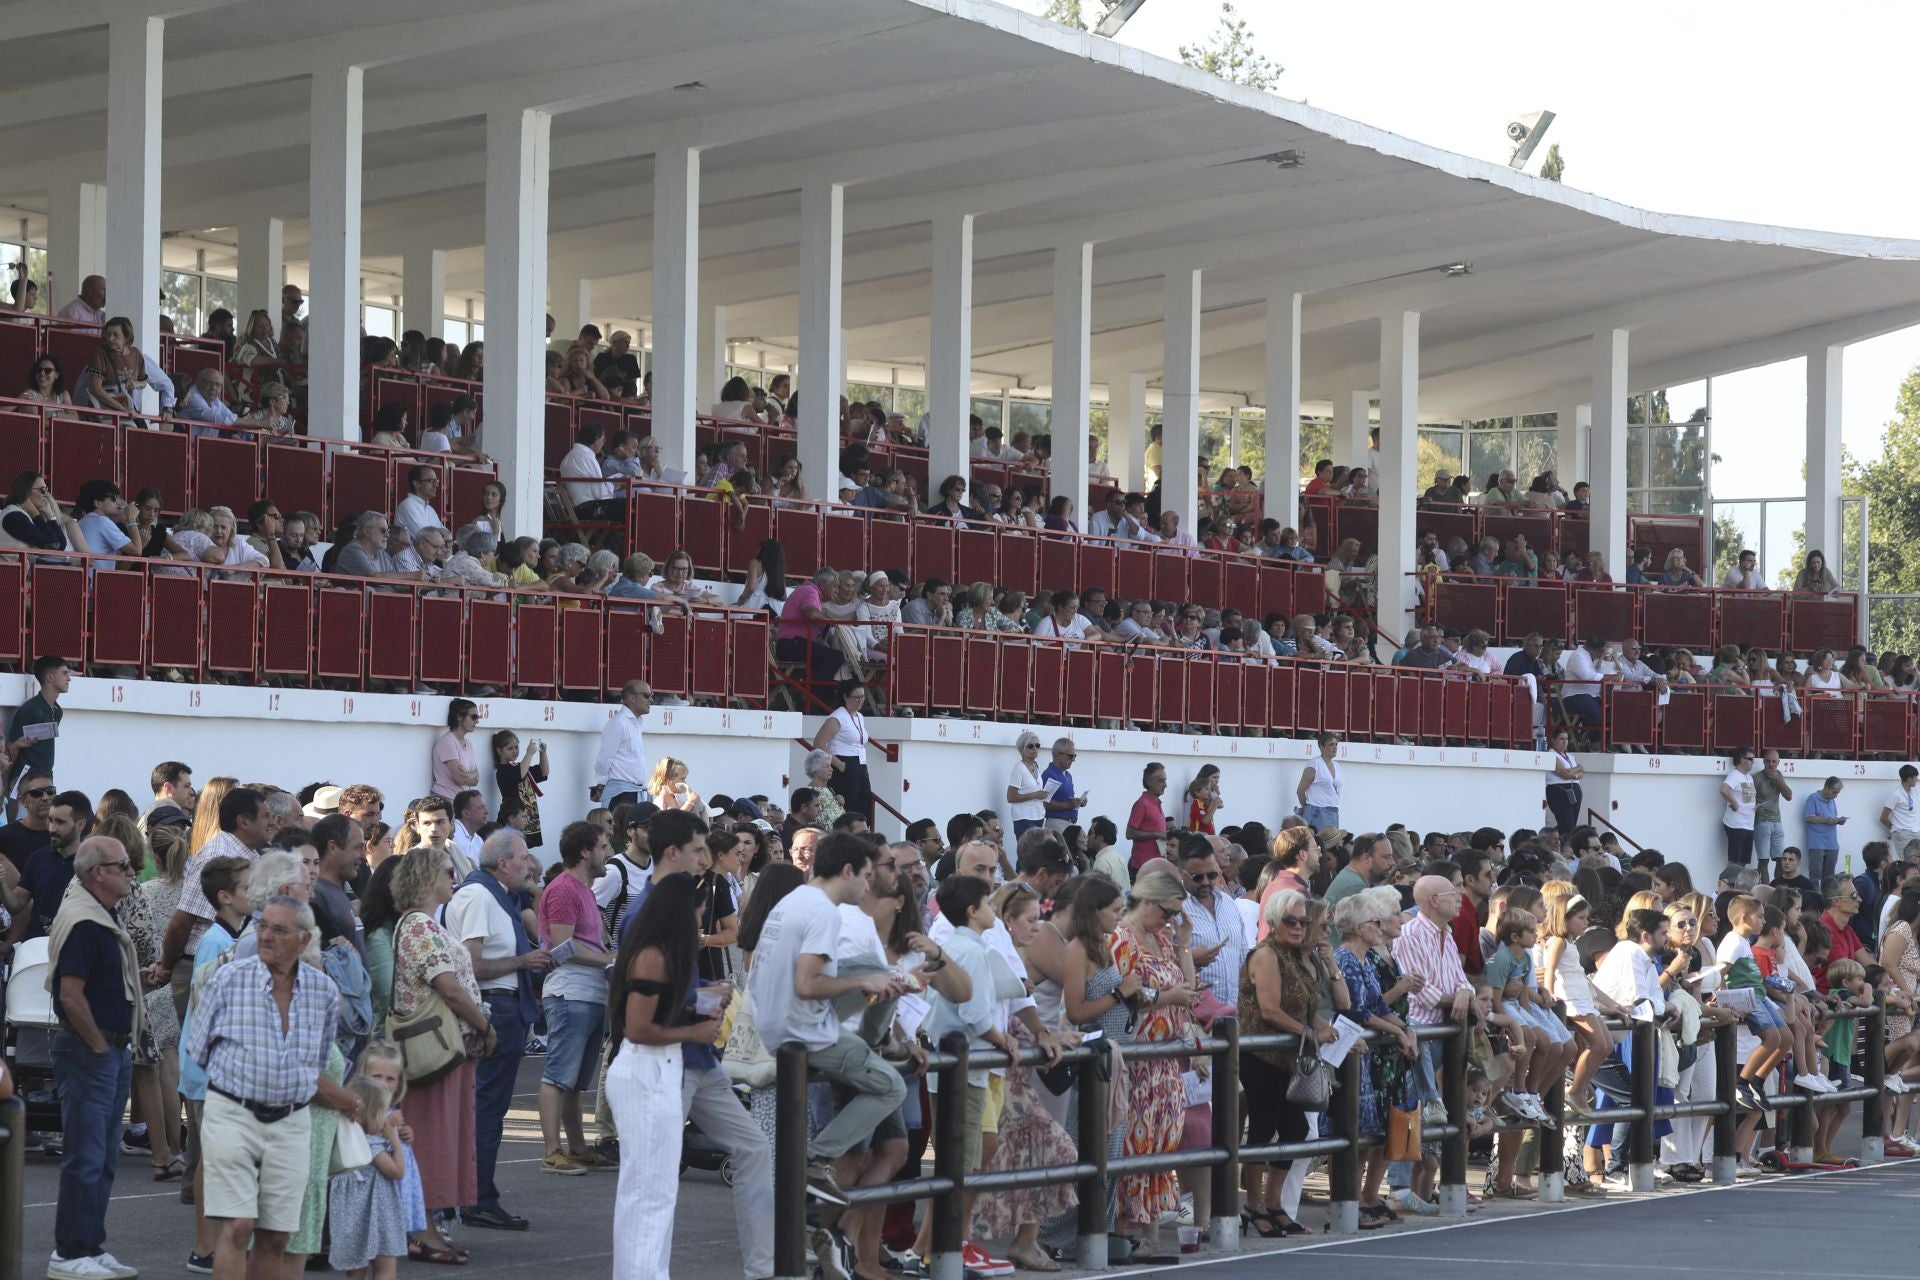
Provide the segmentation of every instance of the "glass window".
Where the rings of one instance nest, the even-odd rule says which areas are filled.
[[[1316,462],[1332,457],[1332,424],[1330,420],[1318,419],[1303,419],[1300,427],[1301,455],[1299,469],[1302,483],[1312,479]]]
[[[971,413],[981,418],[984,426],[1004,426],[1003,419],[1004,402],[998,397],[976,397],[971,400]]]
[[[1239,465],[1250,468],[1257,484],[1263,482],[1266,474],[1265,414],[1258,411],[1242,410],[1239,427]]]
[[[1464,431],[1420,427],[1417,434],[1416,455],[1416,491],[1423,491],[1433,483],[1436,473],[1444,471],[1451,476],[1459,473],[1463,466]]]
[[[464,347],[469,339],[469,326],[464,320],[447,317],[443,317],[442,328],[442,336],[444,341],[451,343],[457,343]]]
[[[239,313],[238,282],[209,275],[203,279],[203,301],[206,315],[223,308],[236,317],[235,330],[242,330],[245,317]],[[206,326],[203,319],[202,330]]]
[[[1005,427],[1009,441],[1016,432],[1025,431],[1030,435],[1041,434],[1048,431],[1050,419],[1050,404],[1042,401],[1014,399],[1008,403],[1009,416]]]
[[[1230,415],[1204,415],[1199,418],[1198,458],[1206,472],[1206,487],[1210,488],[1217,484],[1220,470],[1230,465],[1232,420]]]
[[[1760,554],[1760,567],[1766,580],[1779,589],[1791,589],[1798,566],[1798,557],[1805,539],[1805,503],[1803,499],[1770,502],[1768,506],[1764,541],[1757,549]]]
[[[1662,490],[1640,490],[1629,492],[1629,509],[1637,511],[1658,514],[1676,514],[1697,515],[1704,514],[1705,506],[1702,490],[1697,489],[1666,489]]]
[[[1477,492],[1486,489],[1488,477],[1514,466],[1513,447],[1513,432],[1504,430],[1496,431],[1472,431],[1468,433],[1469,473],[1473,489]]]
[[[1090,433],[1094,438],[1094,454],[1089,457],[1090,468],[1094,461],[1107,461],[1111,472],[1111,457],[1108,447],[1111,425],[1110,408],[1104,405],[1090,405],[1088,420]]]
[[[892,387],[886,384],[847,383],[845,394],[850,402],[862,404],[877,401],[885,410],[890,402]]]
[[[362,305],[363,318],[362,322],[367,336],[384,338],[392,340],[397,338],[396,328],[398,317],[393,309],[369,305]]]
[[[196,334],[200,331],[199,312],[201,297],[201,278],[196,274],[168,270],[162,272],[160,312],[171,320],[177,334]]]
[[[1716,584],[1727,571],[1737,565],[1738,554],[1742,549],[1761,550],[1762,502],[1718,502],[1714,504],[1711,526],[1713,580]]]
[[[927,393],[923,390],[896,386],[893,390],[893,410],[903,415],[908,426],[917,428],[920,417],[927,412]]]
[[[1704,422],[1675,426],[1653,426],[1646,429],[1647,445],[1648,487],[1703,486],[1705,481],[1706,426]]]
[[[1627,476],[1630,489],[1646,485],[1647,429],[1639,427],[1630,427],[1627,433]]]
[[[1516,472],[1520,489],[1524,492],[1534,477],[1552,469],[1557,447],[1557,431],[1523,430],[1516,432]]]
[[[484,341],[485,333],[485,326],[483,322],[474,322],[470,325],[471,341]]]

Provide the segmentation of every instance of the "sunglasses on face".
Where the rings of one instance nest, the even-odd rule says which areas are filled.
[[[21,795],[26,798],[33,799],[50,797],[57,793],[54,787],[41,787],[23,791]]]
[[[1217,871],[1207,872],[1193,873],[1190,878],[1197,882],[1211,882],[1221,880],[1221,873]]]
[[[1677,929],[1682,928],[1691,928],[1695,926],[1696,922],[1693,918],[1686,918],[1682,919],[1677,919],[1672,922],[1672,927]]]
[[[1308,922],[1306,918],[1295,916],[1283,916],[1280,921],[1281,925],[1291,928],[1304,928]]]

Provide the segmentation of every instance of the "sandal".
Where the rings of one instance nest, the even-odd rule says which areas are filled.
[[[175,1156],[166,1164],[154,1166],[153,1181],[158,1182],[166,1182],[178,1180],[183,1177],[186,1171],[186,1165],[183,1157]]]
[[[1305,1226],[1290,1217],[1282,1211],[1271,1211],[1269,1217],[1279,1229],[1276,1234],[1283,1236],[1290,1236],[1306,1234],[1308,1230]]]
[[[1510,1184],[1505,1187],[1489,1183],[1485,1190],[1486,1199],[1530,1201],[1536,1198],[1537,1193],[1532,1188],[1522,1188],[1516,1184]]]
[[[1042,1254],[1023,1254],[1009,1249],[1007,1257],[1017,1269],[1038,1272],[1057,1272],[1062,1269],[1057,1262],[1050,1260]]]
[[[1251,1230],[1263,1238],[1279,1238],[1285,1234],[1284,1228],[1274,1220],[1276,1211],[1256,1211],[1243,1209],[1240,1214],[1241,1227],[1243,1235]]]
[[[461,1252],[454,1248],[436,1249],[418,1240],[410,1240],[408,1246],[409,1260],[448,1265],[464,1265],[467,1259]]]

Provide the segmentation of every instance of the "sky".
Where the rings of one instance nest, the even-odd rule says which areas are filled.
[[[1911,118],[1912,51],[1920,41],[1920,6],[1875,0],[1813,8],[1803,3],[1615,0],[1606,6],[1379,1],[1360,6],[1237,0],[1260,52],[1286,68],[1274,92],[1458,153],[1504,162],[1510,152],[1503,126],[1515,117],[1544,108],[1557,113],[1532,167],[1554,141],[1562,147],[1568,185],[1651,210],[1834,231],[1920,239],[1920,180],[1897,144]],[[1715,498],[1781,497],[1800,492],[1799,468],[1782,469],[1783,458],[1804,459],[1804,362],[1794,361],[1714,380]],[[1920,359],[1920,328],[1849,346],[1844,373],[1843,441],[1853,456],[1875,457],[1901,380]],[[1169,57],[1209,35],[1218,16],[1214,0],[1149,0],[1121,34],[1121,42]],[[1018,8],[1039,13],[1046,0],[1010,0]]]

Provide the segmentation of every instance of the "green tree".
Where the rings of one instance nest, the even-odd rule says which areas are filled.
[[[1539,171],[1539,176],[1547,180],[1557,182],[1562,181],[1565,169],[1565,162],[1558,144],[1550,144],[1549,150]]]
[[[1920,542],[1920,368],[1910,370],[1897,395],[1894,414],[1882,430],[1883,448],[1880,458],[1865,462],[1843,454],[1843,492],[1866,496],[1868,512],[1868,560],[1873,570],[1873,596],[1920,596],[1920,558],[1911,553]],[[1876,650],[1889,648],[1906,654],[1920,651],[1920,601],[1892,601],[1870,610],[1869,646]],[[1837,548],[1822,548],[1832,564],[1839,554]]]
[[[1230,0],[1222,0],[1217,27],[1205,45],[1179,46],[1179,56],[1184,63],[1223,79],[1260,90],[1272,90],[1285,68],[1260,55],[1254,47],[1254,39],[1248,22],[1239,16]],[[1073,3],[1073,0],[1053,0],[1057,4]]]
[[[1089,25],[1084,16],[1082,0],[1050,0],[1041,16],[1048,20],[1081,30],[1089,29]]]

